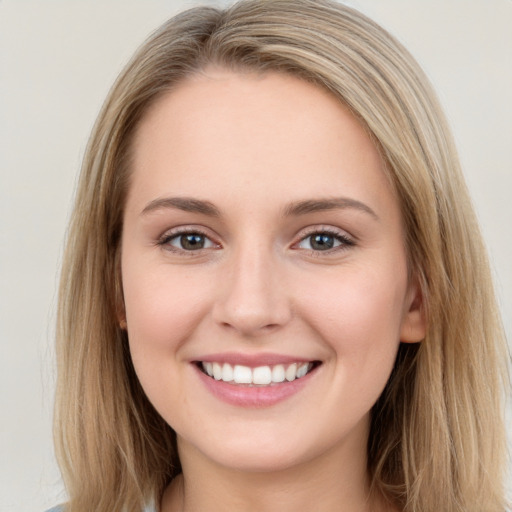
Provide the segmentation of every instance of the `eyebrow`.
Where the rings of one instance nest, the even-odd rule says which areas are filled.
[[[208,201],[200,200],[188,197],[170,197],[166,198],[158,198],[148,203],[141,213],[144,215],[159,209],[178,209],[183,211],[202,214],[213,217],[220,217],[220,212],[214,204]]]
[[[291,203],[284,208],[284,216],[299,216],[317,212],[330,211],[340,209],[356,209],[372,216],[375,220],[379,220],[378,215],[368,206],[362,202],[351,198],[341,197],[336,198],[322,198],[299,201]],[[213,217],[221,217],[220,210],[212,203],[208,201],[186,197],[167,197],[165,198],[158,198],[149,202],[142,211],[143,215],[162,209],[176,209],[188,212],[201,214]]]
[[[323,198],[300,201],[292,203],[286,207],[284,212],[285,216],[298,216],[311,213],[342,209],[356,209],[372,216],[376,220],[380,220],[376,212],[363,202],[351,198],[341,197],[337,198]]]

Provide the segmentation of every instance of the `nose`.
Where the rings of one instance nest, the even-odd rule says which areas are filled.
[[[245,337],[258,337],[278,329],[288,323],[292,316],[292,310],[281,266],[271,252],[262,248],[257,249],[240,251],[226,264],[226,268],[218,277],[219,281],[218,294],[213,310],[214,321],[224,327],[234,330]]]

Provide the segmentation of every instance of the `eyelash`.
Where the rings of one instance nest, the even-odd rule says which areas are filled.
[[[315,235],[326,235],[334,238],[340,244],[336,246],[325,250],[304,249],[314,256],[319,256],[332,254],[341,251],[345,250],[356,245],[354,240],[336,230],[329,228],[316,228],[308,232],[301,237],[299,241],[293,244],[292,248],[296,247],[303,242]],[[189,250],[181,248],[177,248],[170,245],[171,241],[179,237],[187,235],[198,235],[209,241],[215,249],[221,245],[213,241],[203,230],[196,228],[182,228],[165,234],[159,238],[156,245],[163,247],[169,251],[189,256],[195,256],[213,247],[202,248],[194,250]]]
[[[211,242],[212,246],[220,247],[220,245],[212,240],[204,231],[199,228],[190,228],[186,227],[169,232],[167,232],[158,239],[157,245],[166,249],[166,250],[188,256],[195,256],[205,250],[211,249],[209,248],[202,248],[195,250],[189,250],[175,247],[169,244],[171,241],[180,237],[188,235],[198,235]]]
[[[335,240],[339,242],[339,245],[325,250],[303,249],[309,252],[312,256],[319,257],[326,255],[331,255],[347,249],[356,245],[355,241],[353,239],[337,230],[327,227],[321,227],[312,229],[301,237],[299,241],[293,245],[295,247],[315,235],[327,235],[334,238]]]

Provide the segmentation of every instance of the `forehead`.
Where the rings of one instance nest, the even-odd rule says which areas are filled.
[[[337,98],[315,85],[281,73],[238,73],[216,69],[210,69],[192,76],[155,102],[140,123],[134,140],[132,190],[149,200],[164,195],[208,196],[214,202],[227,196],[245,201],[245,196],[265,198],[267,202],[287,199],[300,200],[313,196],[355,195],[362,199],[380,202],[383,195],[392,194],[384,172],[384,165],[379,152],[360,123]]]

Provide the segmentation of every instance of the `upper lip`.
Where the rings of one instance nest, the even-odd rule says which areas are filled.
[[[238,365],[254,368],[261,366],[272,366],[280,364],[303,363],[317,361],[315,358],[306,358],[298,356],[270,353],[247,354],[232,352],[224,352],[222,353],[210,354],[194,358],[193,362],[208,362],[227,363],[233,366]]]

